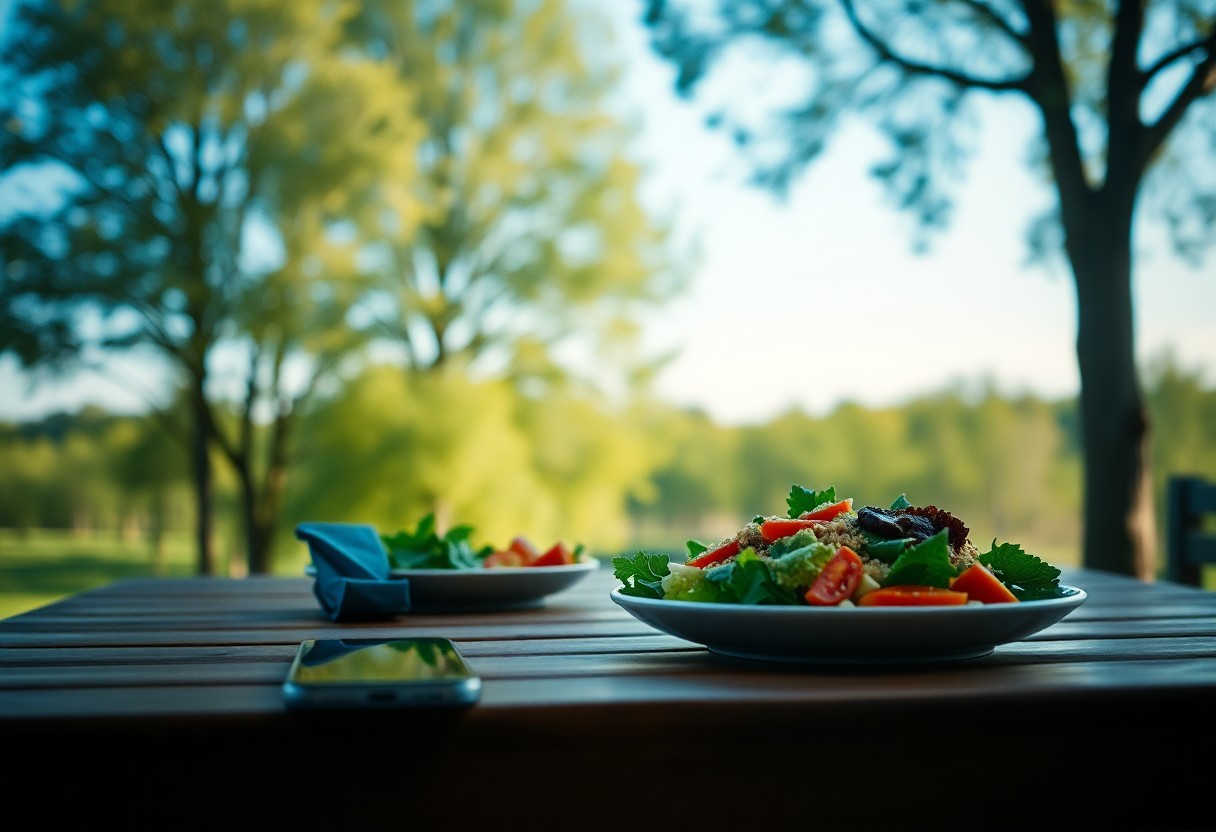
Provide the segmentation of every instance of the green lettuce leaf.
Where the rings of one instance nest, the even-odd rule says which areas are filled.
[[[952,564],[949,557],[948,529],[944,529],[936,534],[904,550],[894,562],[888,575],[882,582],[882,586],[909,585],[919,585],[948,588],[950,579],[956,576],[958,571]]]
[[[766,560],[760,558],[750,546],[739,554],[734,562],[707,570],[705,584],[707,591],[717,588],[717,597],[713,599],[719,602],[755,605],[795,605],[800,602],[797,594],[777,582]]]

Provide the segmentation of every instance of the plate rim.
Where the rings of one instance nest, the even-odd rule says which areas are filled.
[[[642,623],[658,631],[702,647],[715,654],[738,659],[804,665],[841,666],[925,665],[976,659],[993,653],[998,646],[1019,642],[1058,623],[1086,601],[1089,593],[1080,587],[1065,584],[1068,596],[1015,603],[951,606],[819,607],[803,605],[765,605],[680,601],[625,595],[618,586],[609,593],[616,605]],[[970,633],[961,637],[942,638],[942,631]],[[887,632],[892,627],[896,634],[888,639],[875,631]],[[919,637],[915,635],[917,621],[926,627]],[[748,639],[734,634],[758,633]]]
[[[503,576],[514,575],[526,575],[537,576],[545,574],[565,574],[593,570],[599,567],[598,558],[570,564],[536,567],[532,566],[486,567],[464,569],[408,568],[390,568],[390,577],[427,578],[436,577],[453,578],[457,576],[485,578],[492,574]]]

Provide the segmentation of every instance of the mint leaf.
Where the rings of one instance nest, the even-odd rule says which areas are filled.
[[[615,577],[622,582],[621,594],[639,597],[663,599],[662,579],[668,574],[669,556],[661,553],[647,553],[639,550],[634,556],[618,556],[611,558]]]
[[[888,576],[882,581],[882,586],[909,585],[919,585],[948,588],[950,579],[957,575],[957,570],[951,563],[949,557],[948,529],[944,529],[936,534],[906,549],[895,561]]]
[[[822,491],[813,491],[798,485],[793,485],[786,500],[788,507],[788,517],[796,518],[803,513],[826,503],[831,503],[837,501],[834,485]]]
[[[979,555],[979,561],[987,567],[1021,600],[1038,600],[1056,597],[1063,597],[1066,593],[1058,587],[1061,570],[1024,551],[1018,544],[1010,543],[997,544],[994,537],[991,551]]]

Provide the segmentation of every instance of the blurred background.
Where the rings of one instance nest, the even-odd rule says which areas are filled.
[[[792,483],[884,506],[899,496],[947,508],[966,522],[977,545],[1009,540],[1057,565],[1092,565],[1147,577],[1160,573],[1164,484],[1174,474],[1216,476],[1216,281],[1205,255],[1216,223],[1216,114],[1210,89],[1188,81],[1211,70],[1212,4],[1158,3],[1141,31],[1143,78],[1130,85],[1154,151],[1128,161],[1107,118],[1120,88],[1099,83],[1113,59],[1109,8],[1070,9],[1060,21],[1077,156],[1070,168],[1046,93],[1022,79],[1043,47],[1018,4],[911,9],[898,4],[580,0],[98,2],[0,1],[0,616],[10,615],[122,575],[301,574],[308,555],[291,531],[302,520],[367,522],[390,534],[434,511],[441,525],[472,524],[479,542],[581,543],[601,558],[642,549],[682,555],[685,540],[717,541],[757,514],[783,514]]]

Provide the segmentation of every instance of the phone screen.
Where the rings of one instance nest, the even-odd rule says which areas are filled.
[[[383,639],[311,639],[302,642],[290,667],[283,688],[287,704],[294,707],[391,707],[470,704],[479,697],[480,679],[449,639],[434,637]]]

